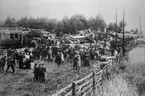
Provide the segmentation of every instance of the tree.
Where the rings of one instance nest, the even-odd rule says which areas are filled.
[[[68,34],[71,33],[71,26],[69,20],[70,19],[66,16],[62,19],[61,23],[62,21],[63,28],[63,32]]]
[[[0,27],[3,27],[4,25],[4,21],[0,21]]]
[[[56,29],[55,27],[57,36],[61,35],[60,34],[61,31],[63,34],[64,27],[63,29],[63,25],[61,21],[60,20],[57,24]]]
[[[27,28],[28,26],[28,18],[26,17],[24,17],[20,19],[17,21],[17,23],[19,27],[23,27]]]
[[[46,31],[53,32],[55,29],[56,31],[57,25],[59,21],[54,18],[52,19],[48,19],[46,23],[45,24],[44,28]]]
[[[119,22],[119,27],[118,31],[120,34],[123,30],[124,29],[122,28],[126,26],[126,22],[122,23],[124,22],[122,21]]]
[[[69,18],[69,23],[71,31],[72,34],[76,34],[77,30],[80,30],[87,29],[87,21],[85,17],[83,15],[77,14],[78,15],[71,16],[70,20]]]
[[[16,21],[15,19],[10,17],[10,16],[6,19],[4,25],[12,27],[18,26],[19,27],[29,28],[36,29],[43,29],[50,32],[54,32],[58,33],[62,31],[64,33],[69,34],[69,33],[73,34],[77,34],[78,29],[79,30],[82,30],[90,28],[94,28],[94,29],[98,30],[99,27],[103,32],[106,25],[106,24],[102,16],[101,15],[95,16],[97,17],[92,18],[89,20],[86,19],[85,16],[84,16],[80,14],[75,14],[77,15],[74,15],[69,18],[66,15],[62,20],[58,21],[58,20],[54,18],[50,19],[46,18],[35,18],[29,17],[31,18],[25,17],[24,17]]]
[[[4,24],[4,26],[9,27],[16,27],[16,22],[15,18],[13,18],[9,16],[8,16],[5,21]]]
[[[116,23],[110,23],[107,28],[107,31],[117,31],[119,26],[116,25]]]
[[[110,23],[107,28],[107,31],[114,31],[120,33],[123,31],[123,26],[126,26],[126,21],[123,25],[123,21],[120,21],[118,26],[117,24],[116,26],[116,23]]]
[[[101,31],[105,31],[104,30],[106,26],[106,24],[102,16],[100,15],[99,15],[94,18],[90,18],[89,23],[89,27],[95,29],[96,30],[101,29]]]

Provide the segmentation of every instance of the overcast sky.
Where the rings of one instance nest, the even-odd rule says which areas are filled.
[[[117,7],[118,16],[118,20],[119,22],[122,18],[123,14],[123,7],[125,10],[125,21],[127,22],[127,26],[126,29],[129,30],[135,28],[139,28],[140,24],[139,19],[140,21],[140,16],[142,16],[142,29],[145,30],[145,10],[144,12],[145,6],[145,0],[0,0],[0,20],[4,20],[8,15],[17,19],[18,19],[25,16],[32,17],[42,17],[53,18],[62,19],[64,15],[65,16],[69,16],[69,17],[75,14],[82,14],[87,17],[94,16],[98,15],[96,14],[101,14],[104,18],[107,24],[111,22],[115,22],[116,9]]]

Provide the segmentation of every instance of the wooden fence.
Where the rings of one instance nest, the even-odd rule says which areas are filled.
[[[56,93],[51,96],[94,96],[96,93],[96,87],[101,84],[104,79],[105,77],[106,79],[106,72],[110,70],[112,68],[113,64],[113,62],[116,62],[116,58],[115,58],[108,60],[108,62],[103,62],[105,63],[101,62],[96,65],[101,65],[102,63],[105,64],[104,68],[99,71],[100,72],[95,72],[95,71],[91,73],[85,77],[77,81],[74,81],[70,84]]]

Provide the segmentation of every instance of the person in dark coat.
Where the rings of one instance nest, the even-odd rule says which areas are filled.
[[[40,82],[44,83],[45,81],[45,75],[46,69],[44,64],[41,64],[40,71],[40,75],[39,79],[40,77]]]
[[[112,57],[114,54],[114,48],[112,47],[110,48],[111,54]]]
[[[6,61],[6,56],[3,56],[0,60],[0,72],[4,72],[4,68]]]
[[[87,52],[85,55],[84,62],[84,66],[90,66],[89,59],[89,54]]]
[[[61,59],[61,55],[58,51],[56,58],[55,59],[55,63],[56,61],[58,68],[60,66],[62,61]]]
[[[75,55],[74,60],[73,69],[77,70],[78,68],[78,61],[79,59],[77,55]]]
[[[73,62],[74,52],[72,49],[70,53],[69,54],[70,59],[69,57],[70,60],[70,64],[71,63]]]
[[[81,61],[82,65],[81,63],[82,67],[84,64],[84,60],[85,56],[84,52],[81,52]]]
[[[19,53],[15,50],[14,56],[15,56],[16,65],[20,64],[19,63]]]
[[[41,65],[39,64],[37,68],[36,66],[36,81],[39,81],[40,83],[41,71]]]
[[[37,76],[36,72],[37,73],[36,71],[38,67],[38,65],[36,63],[34,66],[34,70],[33,71],[34,75],[33,79],[36,80]]]
[[[24,67],[22,66],[23,60],[24,57],[22,53],[20,51],[19,57],[18,55],[19,67],[20,68]]]
[[[45,47],[41,54],[42,58],[42,59],[46,60],[47,54],[48,54],[46,49]]]
[[[14,73],[15,73],[14,62],[15,64],[14,57],[13,56],[9,56],[7,62],[7,68],[6,72],[8,72],[9,68],[11,67],[11,68],[13,72]]]

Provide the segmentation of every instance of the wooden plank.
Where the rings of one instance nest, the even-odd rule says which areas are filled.
[[[80,89],[77,91],[81,91],[84,86],[90,83],[91,84],[92,83],[93,85],[93,79],[91,80],[89,80],[83,84],[77,87]]]
[[[99,78],[97,81],[96,79],[96,83],[100,82],[102,79],[103,78]]]
[[[72,91],[69,92],[63,96],[72,96]]]
[[[103,71],[101,70],[94,75],[100,75]]]
[[[90,74],[83,78],[77,81],[74,82],[77,84],[85,80],[86,79],[90,78],[93,74],[94,73],[90,73]]]
[[[66,91],[65,90],[72,87],[72,84],[69,84],[69,85],[62,89],[56,93],[51,96],[58,96],[62,93]]]
[[[93,86],[93,84],[91,84],[85,88],[77,93],[77,95],[79,95],[84,92],[90,88],[94,87]]]

